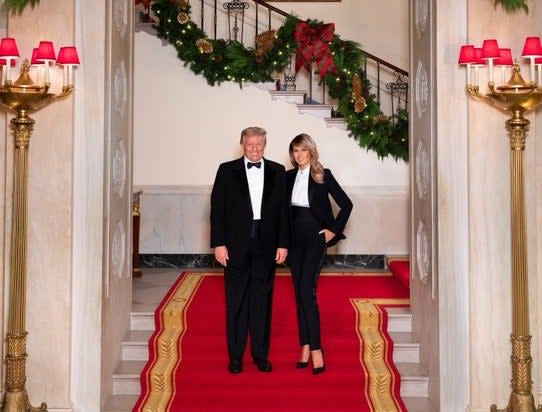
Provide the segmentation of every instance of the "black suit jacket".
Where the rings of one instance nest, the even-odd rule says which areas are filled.
[[[312,176],[309,176],[308,189],[308,197],[310,210],[317,221],[321,224],[322,228],[331,230],[335,235],[327,244],[327,246],[332,246],[342,239],[346,238],[343,232],[351,212],[353,205],[351,201],[347,195],[337,182],[329,169],[324,169],[324,181],[320,184],[313,180]],[[288,204],[291,204],[291,196],[298,168],[287,171],[288,191]],[[329,196],[330,194],[340,209],[336,217],[334,217],[330,201]]]
[[[245,169],[244,157],[221,164],[217,172],[211,196],[211,248],[224,245],[228,248],[229,264],[238,265],[243,263],[248,251],[253,214],[247,177]],[[262,198],[260,227],[265,258],[272,264],[276,255],[276,248],[288,248],[288,211],[286,178],[284,166],[264,158],[264,181]]]

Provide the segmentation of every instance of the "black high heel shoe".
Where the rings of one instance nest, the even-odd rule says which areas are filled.
[[[322,366],[318,367],[313,367],[312,372],[313,375],[317,375],[322,373],[325,372],[326,369],[324,363]],[[322,357],[322,361],[324,361],[323,356],[324,358],[324,353],[323,349],[321,349]]]
[[[300,369],[308,367],[308,365],[310,358],[310,347],[309,350],[309,356],[307,360],[308,361],[297,361],[295,365],[296,370],[297,369]]]
[[[295,367],[296,369],[300,369],[308,367],[308,361],[297,361],[295,365]]]

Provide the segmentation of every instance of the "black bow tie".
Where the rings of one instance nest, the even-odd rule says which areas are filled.
[[[259,162],[254,162],[256,163],[251,162],[247,162],[247,168],[249,169],[254,166],[258,168],[261,168],[261,161]]]

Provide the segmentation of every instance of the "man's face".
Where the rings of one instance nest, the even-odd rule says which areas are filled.
[[[265,146],[263,137],[258,135],[251,136],[244,136],[242,147],[243,145],[244,155],[252,162],[257,162],[263,157],[264,151]]]

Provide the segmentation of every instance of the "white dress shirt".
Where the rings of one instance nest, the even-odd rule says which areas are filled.
[[[261,206],[263,193],[264,177],[264,158],[261,159],[261,168],[253,167],[252,166],[249,170],[246,163],[251,162],[248,158],[244,157],[245,171],[246,171],[252,208],[253,212],[253,220],[261,220]]]
[[[308,166],[303,169],[299,168],[296,177],[292,192],[292,196],[291,203],[294,206],[309,207],[308,191],[308,187],[310,171],[310,166]]]

